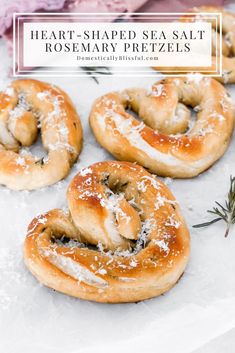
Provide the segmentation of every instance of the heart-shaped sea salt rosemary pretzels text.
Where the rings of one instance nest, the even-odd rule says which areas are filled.
[[[79,118],[71,101],[67,95],[59,88],[49,84],[34,80],[27,79],[13,81],[9,87],[4,91],[0,93],[0,183],[7,186],[12,189],[19,190],[25,189],[30,190],[49,185],[55,183],[63,178],[68,174],[71,167],[76,160],[81,149],[82,143],[82,130]],[[40,129],[43,146],[48,153],[47,157],[40,159],[35,157],[30,153],[21,148],[30,146],[36,141],[39,128]]]
[[[118,159],[135,162],[147,168],[158,175],[184,178],[193,177],[204,171],[223,155],[229,143],[234,125],[234,108],[230,98],[224,87],[218,82],[210,78],[204,78],[200,75],[191,75],[184,78],[170,78],[157,82],[152,88],[151,92],[136,88],[118,92],[108,93],[95,101],[90,116],[90,123],[98,142]],[[197,113],[196,121],[194,126],[190,120],[191,114],[187,106],[193,108]],[[127,111],[128,108],[135,112],[143,121],[139,121]]]
[[[169,290],[177,281],[183,273],[188,260],[190,245],[189,233],[177,202],[166,186],[140,166],[126,162],[115,162],[109,161],[95,164],[82,170],[75,176],[70,185],[67,193],[69,208],[69,213],[56,209],[34,219],[30,224],[24,246],[24,257],[26,265],[38,280],[47,286],[59,291],[79,298],[101,302],[133,302],[157,296]]]

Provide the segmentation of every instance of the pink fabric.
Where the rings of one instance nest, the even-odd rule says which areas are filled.
[[[64,6],[65,0],[1,0],[0,9],[0,36],[2,36],[7,29],[11,27],[12,23],[13,13],[16,12],[34,12],[37,10],[45,10],[50,11],[60,9]]]
[[[149,0],[146,4],[139,9],[140,12],[184,12],[193,7],[196,6],[206,5],[223,6],[225,2],[224,0]]]
[[[46,11],[61,10],[67,12],[124,12],[134,12],[148,0],[1,0],[0,9],[0,37],[5,33],[7,29],[11,27],[12,23],[13,13],[16,12],[32,12],[45,10]]]
[[[71,12],[123,12],[125,11],[130,12],[134,12],[140,7],[148,1],[149,0],[67,0],[65,4],[65,11],[67,7]]]
[[[6,41],[10,52],[12,52],[12,20],[14,12],[34,12],[39,10],[43,10],[50,11],[59,9],[65,12],[85,12],[89,13],[96,12],[134,12],[141,6],[149,0],[0,0],[4,2],[1,4],[0,13],[0,34]]]

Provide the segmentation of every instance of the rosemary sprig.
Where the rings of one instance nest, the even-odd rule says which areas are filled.
[[[88,67],[84,66],[80,68],[85,71],[86,71],[87,75],[91,76],[97,84],[99,83],[98,78],[92,75],[98,73],[96,74],[106,75],[110,74],[110,71],[108,67],[104,66],[100,66]]]
[[[215,218],[210,221],[200,224],[195,225],[192,227],[197,228],[199,228],[211,225],[212,224],[222,220],[226,223],[226,226],[225,237],[227,237],[231,228],[232,225],[235,224],[235,177],[230,176],[230,188],[227,196],[227,200],[225,202],[225,206],[221,205],[218,201],[215,202],[217,206],[213,207],[213,209],[212,210],[208,210],[207,212],[216,216],[216,218]]]

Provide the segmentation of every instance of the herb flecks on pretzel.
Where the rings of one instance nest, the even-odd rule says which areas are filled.
[[[222,13],[222,35],[223,33],[222,42],[222,77],[216,77],[220,82],[225,83],[235,83],[235,14],[231,12],[225,10],[221,7],[207,6],[203,6],[199,7],[195,7],[193,10],[194,12],[205,13]],[[218,26],[216,29],[216,22],[211,20],[212,24],[213,31],[212,44],[212,58],[213,66],[216,67],[216,58],[220,53],[220,40],[217,39],[218,33],[215,31],[220,29],[220,24],[218,21],[217,26]],[[202,20],[203,16],[198,19]],[[217,41],[218,45],[216,46],[216,42]],[[218,48],[216,54],[216,48]],[[196,20],[198,18],[196,15]]]
[[[150,92],[144,89],[135,88],[119,92],[109,93],[97,99],[93,105],[90,116],[90,124],[98,142],[118,159],[126,161],[136,162],[158,175],[182,178],[194,177],[204,171],[212,165],[223,155],[227,148],[234,128],[234,107],[228,93],[220,83],[213,79],[196,74],[181,78],[170,78],[159,81],[152,88]],[[191,113],[188,107],[193,108],[197,114],[195,124],[190,121]],[[138,119],[128,112],[128,108],[135,112],[142,121]]]
[[[69,172],[71,167],[76,160],[80,152],[82,145],[82,131],[80,120],[70,99],[65,92],[53,85],[38,81],[29,79],[13,81],[9,87],[4,91],[0,93],[0,183],[7,186],[12,189],[19,190],[25,189],[30,190],[55,183],[65,177]],[[42,159],[35,157],[30,153],[25,151],[24,147],[31,146],[37,138],[39,129],[41,133],[42,144],[48,155]]]
[[[184,271],[188,260],[190,247],[189,233],[178,204],[173,196],[166,186],[143,168],[137,165],[126,162],[109,161],[95,164],[82,170],[75,176],[70,185],[67,193],[69,209],[67,213],[57,209],[35,218],[30,224],[24,246],[24,256],[26,265],[36,278],[45,285],[59,291],[79,298],[101,302],[133,302],[157,296],[169,290],[178,280]]]
[[[218,60],[220,53],[220,45],[222,45],[221,51],[222,53],[222,76],[215,76],[215,79],[225,84],[230,83],[235,83],[235,14],[231,12],[225,10],[221,7],[209,6],[202,6],[200,7],[195,7],[191,10],[187,11],[192,15],[182,17],[179,21],[186,22],[210,22],[212,26],[212,59],[211,66],[205,67],[163,67],[153,67],[156,71],[180,73],[185,74],[189,72],[200,72],[200,71],[206,75],[209,74],[218,73],[218,65],[220,61]],[[219,36],[220,26],[220,21],[214,18],[206,16],[206,13],[222,13],[222,39],[221,42]]]

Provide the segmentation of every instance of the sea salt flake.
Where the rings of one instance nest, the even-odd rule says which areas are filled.
[[[158,200],[155,203],[155,210],[157,210],[161,208],[161,207],[165,205],[165,203],[171,204],[173,205],[177,203],[177,201],[175,200],[171,200],[167,199],[164,195],[163,197],[159,192],[156,198]]]
[[[46,224],[47,220],[47,218],[43,217],[44,218],[39,218],[37,221],[38,224]]]
[[[98,273],[102,275],[108,274],[107,273],[107,271],[103,268],[99,269],[95,272]]]
[[[159,245],[160,251],[163,251],[167,253],[167,256],[170,250],[168,244],[162,239],[163,240],[158,240],[154,239],[153,241],[154,245],[155,243],[158,247]]]
[[[225,117],[223,115],[216,112],[213,112],[210,116],[210,117],[218,119],[220,122],[223,121],[225,121]]]
[[[43,100],[46,98],[51,96],[51,93],[48,91],[45,91],[37,93],[37,98],[42,101]]]
[[[26,164],[25,159],[24,158],[19,156],[16,160],[16,163],[21,166],[25,166]]]
[[[196,74],[191,73],[193,74],[188,74],[186,75],[187,79],[187,82],[190,82],[188,83],[192,82],[198,85],[198,83],[199,85],[202,79],[203,79],[203,75],[199,73],[194,73]]]
[[[85,168],[81,170],[80,170],[79,174],[82,176],[86,176],[88,174],[92,174],[92,169],[90,168]]]
[[[15,92],[13,88],[14,87],[10,87],[10,86],[6,88],[4,92],[6,94],[11,97],[13,97]]]
[[[179,228],[181,224],[180,222],[175,220],[173,217],[169,217],[168,221],[164,224],[167,226],[170,226],[175,228],[177,229]]]
[[[140,182],[137,182],[137,189],[140,191],[144,192],[146,191],[148,186],[146,182],[147,180],[150,181],[151,185],[156,189],[159,189],[159,185],[157,181],[154,177],[147,176],[143,176],[145,177],[142,177]]]
[[[138,263],[137,262],[135,259],[131,259],[130,264],[131,267],[136,267]]]

